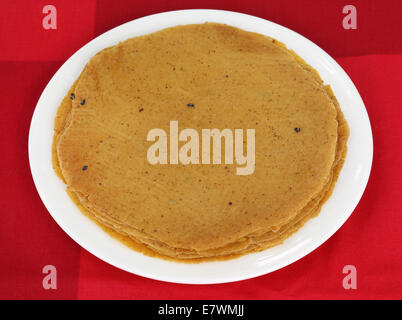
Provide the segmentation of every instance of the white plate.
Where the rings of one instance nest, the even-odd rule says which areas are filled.
[[[170,282],[200,284],[222,283],[246,279],[269,273],[295,262],[315,249],[323,243],[338,230],[351,214],[362,196],[370,174],[373,149],[370,123],[363,101],[351,80],[339,65],[326,53],[316,45],[302,36],[280,25],[249,15],[226,11],[214,10],[183,10],[157,14],[145,17],[126,23],[107,32],[88,43],[67,60],[48,83],[39,100],[32,119],[29,136],[29,159],[33,178],[40,197],[53,218],[65,232],[81,246],[99,258],[123,270],[146,277]],[[52,170],[51,149],[53,134],[53,123],[56,111],[61,101],[90,58],[103,48],[111,46],[129,38],[150,33],[168,27],[183,24],[203,23],[204,22],[219,22],[267,35],[285,43],[319,72],[325,83],[330,84],[338,100],[350,127],[350,137],[348,143],[348,154],[333,194],[323,207],[318,217],[313,219],[281,245],[261,252],[247,255],[233,260],[195,264],[175,263],[149,257],[131,250],[105,233],[93,222],[82,214],[72,202],[65,191],[65,186]]]

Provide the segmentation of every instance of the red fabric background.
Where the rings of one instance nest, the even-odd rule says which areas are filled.
[[[77,0],[5,0],[0,2],[0,95],[1,99],[0,136],[0,191],[0,299],[116,299],[320,299],[349,298],[402,299],[402,224],[401,207],[402,175],[399,170],[402,161],[402,84],[402,22],[400,18],[402,1],[346,1],[302,0],[298,1],[236,0],[159,1]],[[366,105],[371,121],[374,139],[374,157],[372,173],[365,194],[351,217],[335,235],[311,254],[286,268],[254,279],[227,284],[199,286],[171,284],[139,277],[114,268],[82,249],[61,230],[48,213],[38,196],[29,171],[27,142],[30,120],[38,98],[50,78],[67,58],[81,46],[106,30],[138,17],[159,12],[190,8],[209,8],[230,10],[251,14],[279,23],[300,33],[315,42],[335,58],[355,83]],[[42,267],[47,264],[56,265],[58,272],[58,290],[44,290],[42,286]],[[47,30],[42,29],[42,7],[48,4],[55,5],[58,11],[58,30]],[[342,8],[349,3],[357,7],[358,30],[343,30],[342,25]],[[357,267],[357,290],[344,290],[342,284],[342,268],[349,263]]]

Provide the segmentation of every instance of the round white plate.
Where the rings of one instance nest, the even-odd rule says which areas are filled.
[[[323,243],[338,230],[351,214],[362,196],[370,174],[373,149],[370,122],[363,102],[355,86],[341,67],[326,53],[316,45],[302,36],[282,26],[250,15],[218,10],[183,10],[157,14],[145,17],[126,23],[107,32],[88,43],[68,59],[48,83],[39,100],[32,119],[29,136],[29,159],[33,178],[40,197],[53,218],[65,232],[81,246],[99,258],[119,268],[135,274],[150,278],[177,283],[203,284],[222,283],[246,279],[269,273],[295,262],[315,249]],[[146,256],[131,250],[104,232],[93,222],[82,214],[65,192],[65,185],[56,175],[52,168],[51,157],[51,149],[53,134],[53,121],[59,104],[89,59],[99,51],[129,38],[154,32],[161,29],[177,25],[200,23],[219,22],[238,27],[245,30],[256,32],[278,39],[292,49],[319,72],[325,83],[330,84],[338,100],[350,127],[350,137],[348,143],[348,154],[334,191],[329,200],[325,203],[319,216],[309,221],[306,225],[280,245],[262,252],[251,254],[232,260],[197,264],[189,264],[170,262]]]

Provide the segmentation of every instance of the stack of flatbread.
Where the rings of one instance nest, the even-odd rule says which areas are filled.
[[[107,229],[112,230],[161,257],[168,257],[184,261],[232,257],[265,249],[281,243],[311,218],[316,216],[331,193],[345,157],[348,127],[335,97],[329,87],[324,85],[318,73],[294,53],[274,39],[221,24],[208,23],[169,28],[149,35],[133,38],[101,51],[90,60],[62,102],[56,115],[53,154],[54,169],[67,185],[67,191],[84,212]],[[206,128],[255,129],[255,171],[248,175],[236,175],[236,164],[150,164],[146,153],[152,143],[147,140],[147,133],[155,127],[169,132],[169,122],[177,120],[180,128],[193,128],[199,132]]]

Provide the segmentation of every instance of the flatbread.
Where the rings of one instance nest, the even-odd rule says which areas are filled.
[[[348,127],[334,95],[329,87],[325,87],[317,72],[282,44],[274,39],[221,24],[207,23],[170,28],[148,35],[130,39],[100,52],[90,60],[62,103],[56,116],[53,161],[55,170],[67,185],[68,192],[83,211],[103,226],[131,239],[163,257],[185,260],[211,259],[235,256],[264,249],[280,243],[297,230],[309,219],[318,214],[322,205],[331,193],[344,160],[348,135]],[[178,120],[179,129],[194,128],[199,132],[206,128],[256,128],[256,166],[252,175],[236,175],[236,164],[184,165],[151,165],[147,160],[147,150],[151,143],[146,140],[147,134],[152,128],[161,128],[168,132],[170,120]]]

